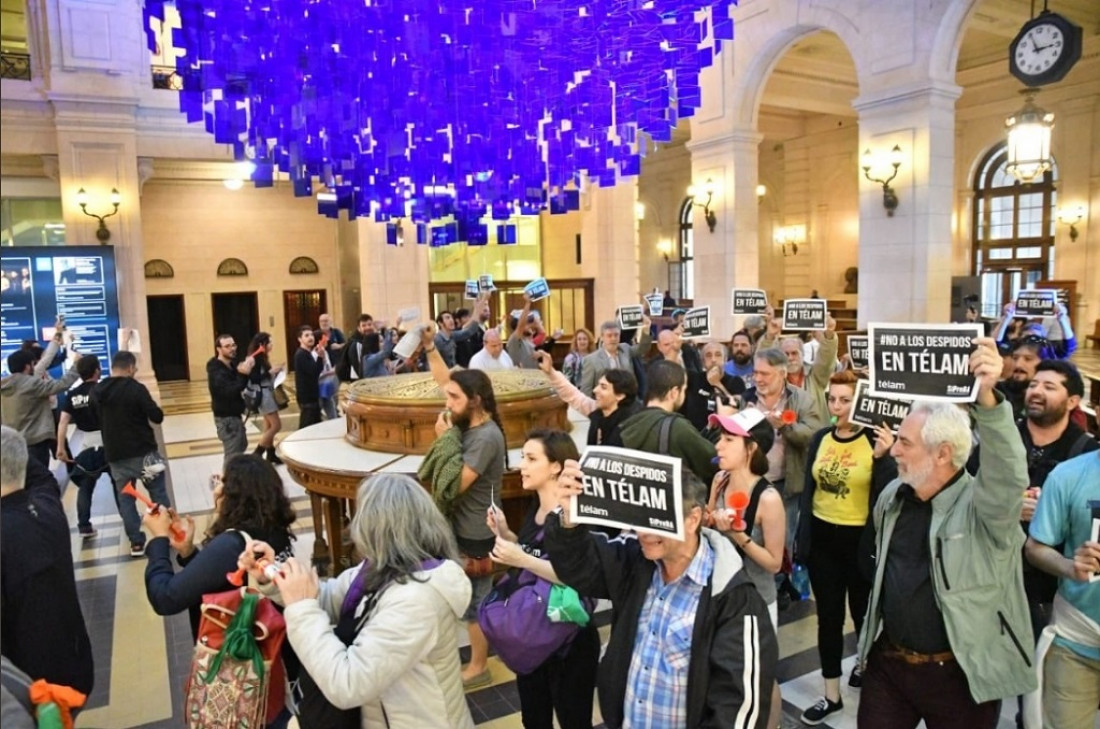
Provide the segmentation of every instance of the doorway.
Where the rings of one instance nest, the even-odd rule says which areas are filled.
[[[238,346],[238,356],[243,358],[250,354],[247,349],[252,337],[260,331],[259,323],[257,294],[253,292],[245,293],[228,293],[212,294],[213,328],[215,335],[230,334]],[[214,341],[210,341],[210,350],[213,354]]]
[[[189,380],[184,299],[182,295],[159,295],[147,297],[147,309],[149,328],[149,345],[153,369],[158,382]]]
[[[288,370],[293,370],[294,354],[298,348],[297,335],[298,328],[303,325],[309,325],[316,330],[319,325],[319,316],[327,311],[326,290],[301,290],[299,291],[284,291],[284,316],[287,352],[287,364]]]

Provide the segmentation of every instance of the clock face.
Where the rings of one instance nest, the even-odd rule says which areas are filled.
[[[1052,23],[1042,23],[1034,26],[1021,37],[1016,45],[1013,63],[1019,71],[1028,76],[1038,76],[1052,68],[1062,56],[1066,48],[1065,38],[1061,29]]]

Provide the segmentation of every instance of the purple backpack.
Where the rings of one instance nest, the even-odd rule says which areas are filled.
[[[484,634],[506,666],[518,675],[530,674],[565,646],[569,645],[580,629],[575,623],[550,621],[546,613],[552,584],[527,570],[511,570],[497,583],[479,607],[478,620]]]

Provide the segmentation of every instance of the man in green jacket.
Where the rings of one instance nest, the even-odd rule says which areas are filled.
[[[623,421],[620,429],[623,445],[628,448],[678,457],[682,459],[684,467],[689,469],[705,484],[709,484],[717,471],[715,446],[700,434],[686,417],[677,412],[683,404],[687,386],[687,374],[683,367],[675,362],[661,359],[651,363],[646,370],[647,388],[647,407]],[[662,426],[667,427],[667,448],[660,448]]]
[[[996,728],[1001,699],[1027,693],[1036,685],[1031,665],[1033,646],[1022,577],[1021,548],[1024,538],[1018,524],[1028,478],[1026,454],[1013,421],[1010,405],[993,390],[1002,367],[993,339],[980,338],[969,365],[980,387],[972,413],[982,445],[978,473],[972,477],[964,469],[972,445],[968,416],[952,404],[917,402],[903,422],[891,452],[898,464],[899,477],[885,488],[874,509],[877,565],[868,612],[860,638],[859,657],[867,665],[858,718],[859,727],[915,726],[922,718],[930,727]]]

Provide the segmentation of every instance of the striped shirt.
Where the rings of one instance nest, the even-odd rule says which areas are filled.
[[[715,560],[714,552],[707,539],[701,539],[699,548],[685,572],[676,579],[665,585],[659,565],[655,570],[640,613],[628,678],[624,709],[623,729],[654,729],[685,726],[687,714],[687,684],[695,619],[701,595],[713,572]]]

